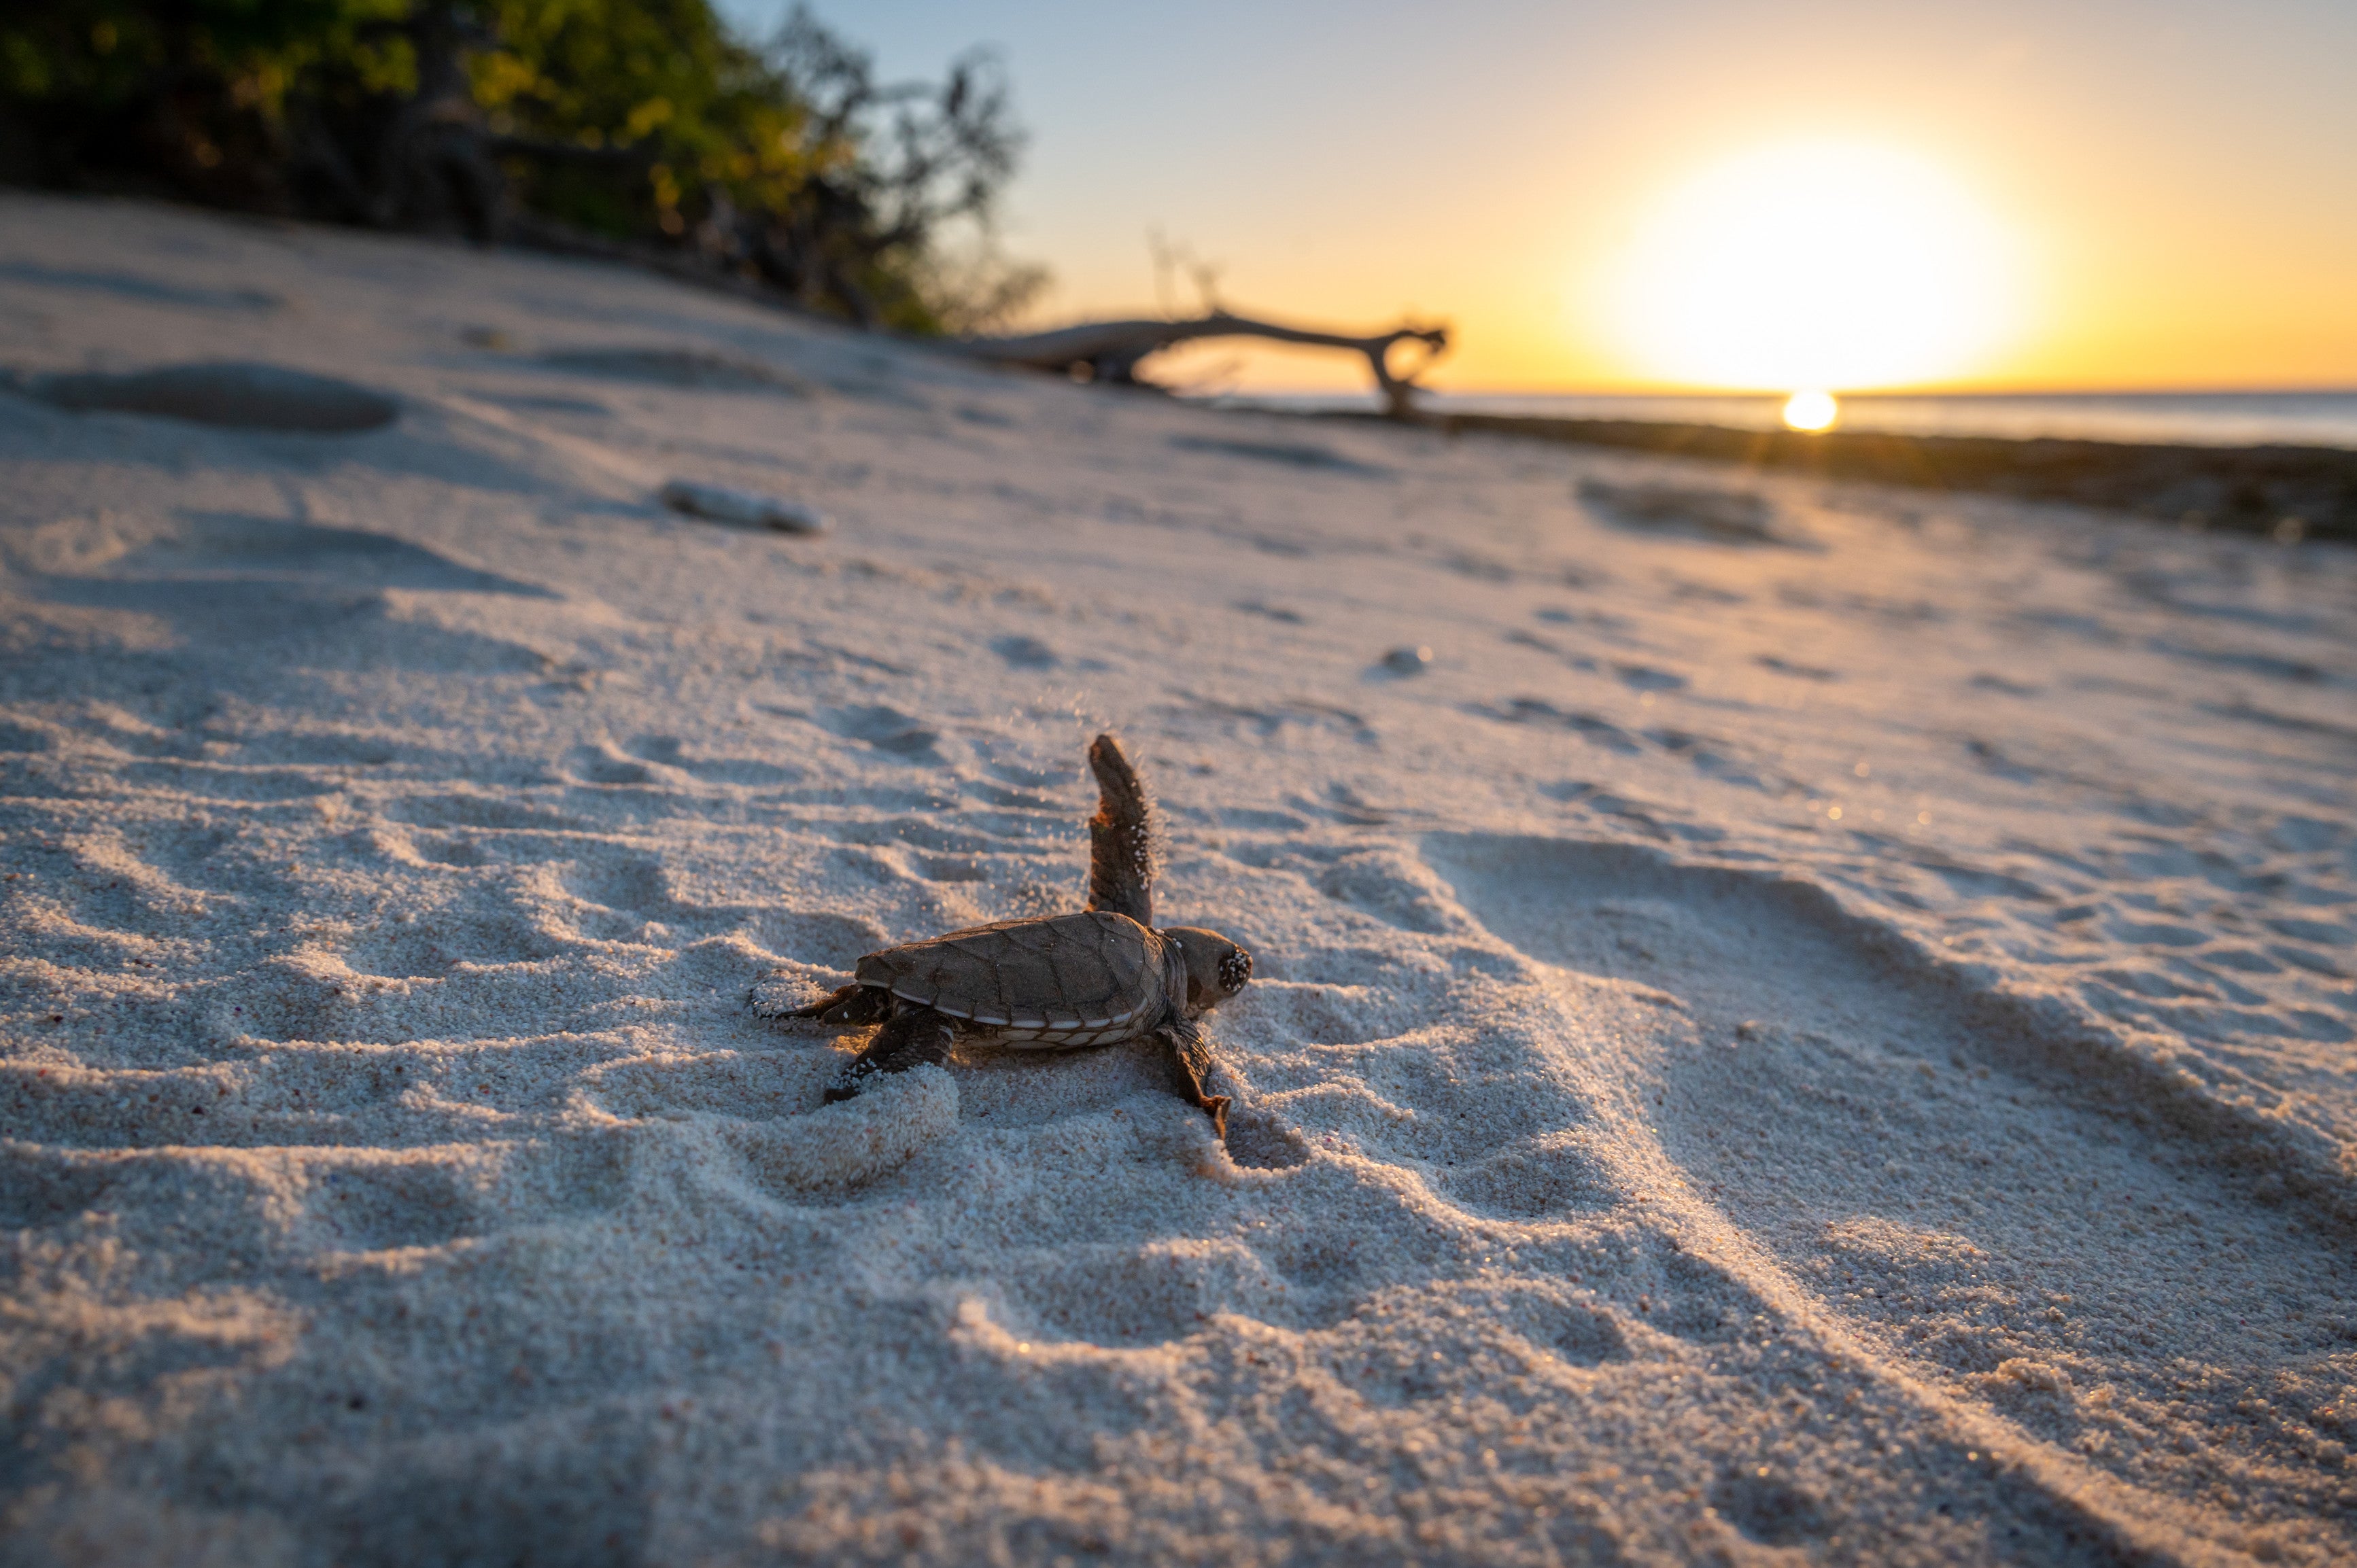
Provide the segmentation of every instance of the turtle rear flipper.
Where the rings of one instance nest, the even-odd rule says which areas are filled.
[[[1150,806],[1143,787],[1116,739],[1109,734],[1100,734],[1088,747],[1088,761],[1101,790],[1101,806],[1089,823],[1092,845],[1087,908],[1126,916],[1150,930],[1153,927],[1152,888],[1155,853]]]

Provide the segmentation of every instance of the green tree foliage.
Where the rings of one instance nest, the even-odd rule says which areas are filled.
[[[384,66],[361,36],[367,24],[401,14],[403,0],[21,0],[0,9],[0,171],[14,178],[70,187],[101,180],[239,206],[270,207],[283,200],[283,123],[288,94],[307,72],[336,59],[381,73]]]
[[[654,231],[679,237],[720,191],[742,207],[783,208],[814,175],[858,158],[857,146],[816,139],[810,110],[762,55],[725,31],[705,0],[506,0],[495,6],[494,43],[471,62],[475,95],[496,132],[533,142],[548,167],[519,177],[538,208],[613,234]],[[621,180],[595,171],[627,168]],[[570,159],[558,146],[579,149]]]
[[[18,0],[0,11],[0,177],[61,187],[142,189],[236,207],[396,227],[544,240],[592,235],[749,278],[864,323],[926,332],[985,323],[1028,299],[1041,274],[1004,263],[988,242],[992,203],[1013,170],[1020,144],[1003,84],[986,57],[964,58],[941,84],[884,85],[867,59],[799,10],[766,47],[737,38],[704,0]]]

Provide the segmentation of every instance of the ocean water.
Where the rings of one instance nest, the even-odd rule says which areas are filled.
[[[1944,396],[1860,395],[1841,397],[1840,429],[1924,435],[2066,437],[2134,443],[2233,446],[2280,445],[2357,448],[2357,391],[2199,393],[1978,394]],[[1766,429],[1781,426],[1781,396],[1637,396],[1445,393],[1427,396],[1426,406],[1437,413],[1476,413],[1565,418],[1642,420]],[[1373,397],[1305,394],[1222,398],[1215,402],[1301,412],[1375,408]]]

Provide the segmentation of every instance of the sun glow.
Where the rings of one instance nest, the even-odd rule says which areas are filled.
[[[1609,307],[1624,351],[1650,374],[1673,381],[1721,387],[1854,389],[1926,381],[1964,373],[2002,349],[2020,326],[2020,291],[2009,237],[1939,167],[1910,154],[1846,143],[1803,142],[1760,149],[1710,167],[1675,190],[1643,219],[1610,279]]]
[[[1820,391],[1803,391],[1793,393],[1784,404],[1781,413],[1782,421],[1790,429],[1808,433],[1817,433],[1831,429],[1838,422],[1839,411],[1836,400],[1829,393]]]

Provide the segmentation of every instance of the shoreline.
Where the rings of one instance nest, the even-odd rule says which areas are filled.
[[[1738,464],[1754,468],[2103,508],[2187,527],[2273,536],[2287,542],[2306,539],[2357,542],[2357,450],[2280,445],[2244,446],[2120,443],[2075,438],[1918,435],[1872,432],[1758,431],[1706,424],[1469,413],[1432,415],[1424,425],[1450,435],[1486,434]],[[1378,416],[1344,413],[1309,416],[1360,421]]]

